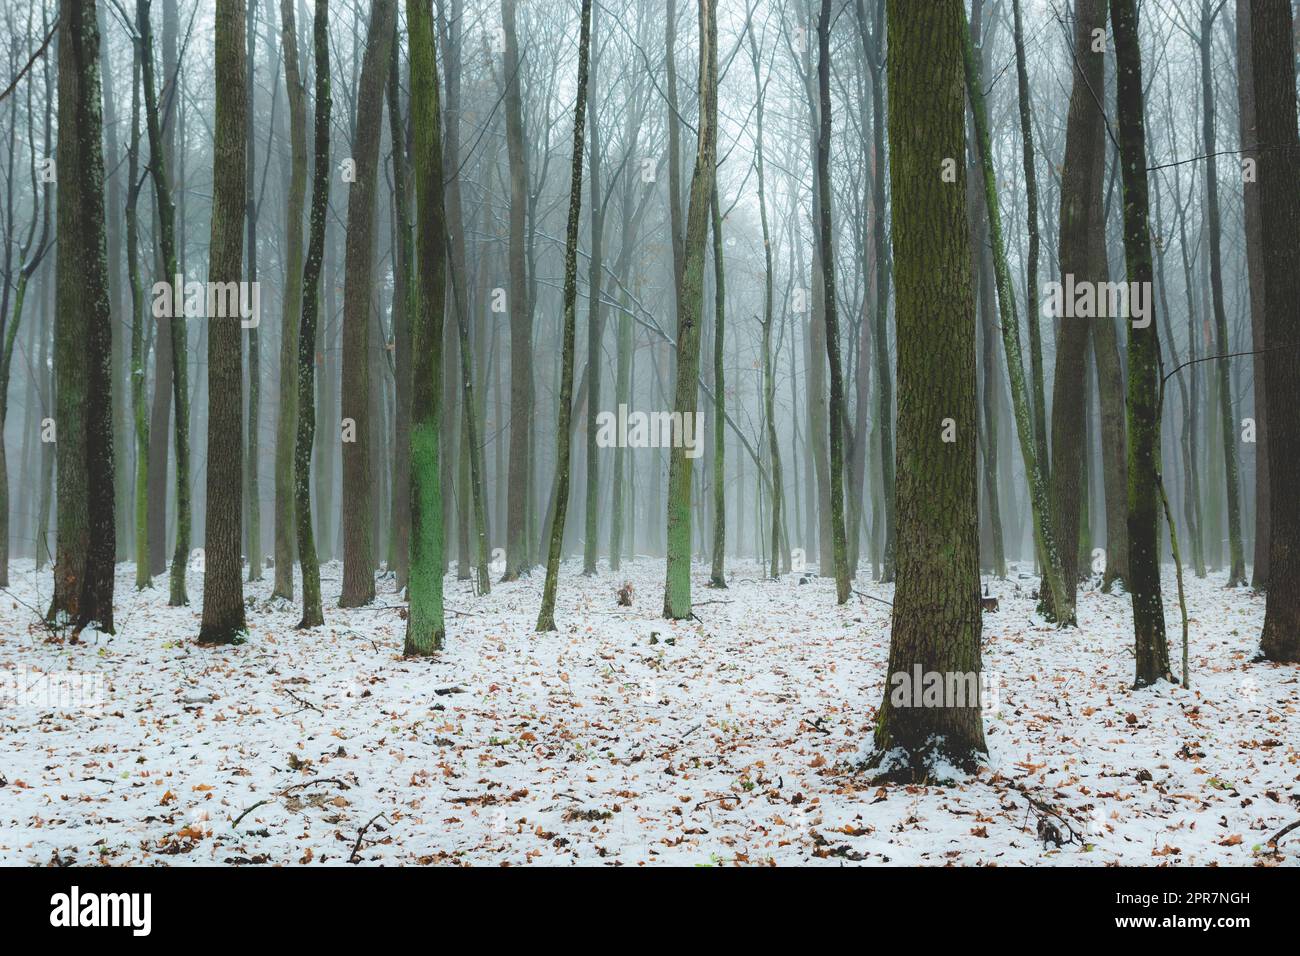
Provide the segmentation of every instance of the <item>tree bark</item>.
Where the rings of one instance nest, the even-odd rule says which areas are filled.
[[[114,456],[112,422],[112,343],[104,201],[104,171],[99,63],[100,45],[94,0],[61,3],[58,24],[58,66],[57,219],[55,361],[58,480],[57,546],[53,598],[47,617],[52,621],[72,624],[75,635],[88,626],[107,633],[114,633],[113,606],[115,546],[114,507]]]
[[[289,113],[291,169],[286,209],[285,281],[281,334],[279,402],[275,459],[275,537],[274,550],[275,572],[272,596],[293,600],[293,568],[296,518],[293,487],[294,443],[297,430],[298,404],[298,339],[303,297],[303,222],[306,193],[307,154],[306,137],[306,95],[299,68],[298,40],[293,0],[281,0],[282,42]]]
[[[243,424],[241,420],[242,376],[241,320],[236,316],[213,315],[211,292],[208,298],[208,408],[204,587],[199,644],[227,644],[241,642],[246,629],[241,576],[241,544]],[[213,160],[213,198],[209,251],[209,289],[216,283],[238,285],[241,279],[243,227],[248,195],[246,156],[247,112],[250,92],[246,87],[245,0],[222,0],[215,13],[215,114]]]
[[[1157,326],[1152,315],[1147,326],[1128,330],[1128,381],[1127,408],[1129,427],[1128,468],[1129,591],[1132,596],[1135,636],[1136,686],[1142,687],[1170,677],[1159,569],[1159,422],[1157,414],[1160,356]],[[1148,186],[1141,57],[1135,0],[1111,0],[1111,19],[1116,52],[1116,103],[1124,202],[1124,241],[1128,282],[1152,285],[1153,269],[1148,221]]]
[[[889,127],[898,355],[899,413],[897,459],[898,575],[892,619],[888,673],[909,681],[914,669],[979,677],[981,622],[979,601],[975,325],[965,181],[965,87],[962,62],[966,22],[961,0],[937,0],[924,4],[889,0]],[[941,775],[946,764],[970,771],[986,749],[979,698],[954,707],[904,707],[894,702],[890,677],[877,719],[873,762],[882,776],[916,779]],[[946,157],[955,159],[955,183],[943,182],[939,163]],[[955,441],[942,441],[943,420],[952,419]]]
[[[684,427],[688,417],[697,414],[699,383],[700,321],[703,303],[703,275],[711,198],[715,176],[717,132],[717,73],[715,0],[699,0],[699,79],[700,103],[696,160],[691,182],[683,260],[683,275],[679,295],[676,377],[673,411],[681,415]],[[669,458],[666,543],[667,547],[664,618],[683,619],[691,615],[691,526],[692,462],[681,442],[674,442]]]
[[[356,132],[354,142],[355,179],[349,187],[345,271],[343,332],[342,341],[343,379],[342,390],[344,507],[343,512],[344,558],[341,608],[370,605],[375,598],[371,443],[375,440],[371,410],[372,389],[370,335],[373,290],[375,199],[384,92],[388,76],[396,10],[396,0],[376,0],[371,11],[356,100]]]
[[[1300,577],[1300,473],[1300,420],[1293,411],[1300,407],[1300,362],[1296,358],[1300,336],[1300,245],[1278,238],[1300,235],[1300,195],[1295,188],[1300,179],[1300,136],[1297,132],[1294,51],[1283,4],[1251,0],[1251,74],[1256,110],[1256,144],[1269,147],[1258,166],[1262,234],[1275,238],[1264,248],[1263,273],[1265,336],[1270,348],[1265,363],[1267,396],[1272,408],[1292,410],[1292,414],[1275,416],[1271,423],[1270,486],[1272,510],[1270,545],[1270,580],[1275,583],[1268,591],[1260,651],[1266,659],[1281,662],[1300,662],[1300,590],[1293,585]]]

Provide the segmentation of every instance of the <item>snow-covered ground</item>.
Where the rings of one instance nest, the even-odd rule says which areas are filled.
[[[439,660],[402,659],[403,621],[391,578],[380,579],[378,607],[338,610],[340,565],[323,568],[327,625],[313,632],[296,632],[297,607],[268,600],[270,581],[247,587],[251,632],[243,647],[196,647],[201,575],[190,574],[191,608],[167,608],[165,583],[136,593],[132,565],[119,565],[116,636],[91,635],[75,646],[53,637],[36,620],[48,601],[50,574],[15,561],[10,591],[0,595],[0,725],[0,863],[217,863],[703,864],[1293,864],[1300,860],[1300,832],[1274,855],[1264,842],[1300,814],[1297,668],[1253,662],[1263,610],[1260,596],[1189,577],[1192,686],[1133,690],[1129,599],[1083,590],[1078,630],[1061,632],[1034,620],[1030,577],[992,583],[1002,608],[985,616],[984,668],[996,674],[996,709],[985,717],[990,767],[960,786],[873,786],[852,768],[868,740],[884,686],[890,608],[870,599],[835,607],[832,581],[794,576],[767,583],[753,561],[731,567],[728,591],[708,591],[706,568],[695,573],[698,622],[661,621],[663,562],[645,558],[615,577],[583,578],[566,563],[557,607],[558,634],[533,634],[542,574],[474,598],[467,583],[448,578],[448,647]],[[1172,568],[1165,569],[1172,658],[1177,669],[1179,635]],[[617,607],[614,590],[626,577],[635,587],[633,607]],[[892,589],[860,576],[855,588],[888,601]],[[76,692],[104,698],[97,710],[65,698]],[[56,685],[37,672],[90,675]]]

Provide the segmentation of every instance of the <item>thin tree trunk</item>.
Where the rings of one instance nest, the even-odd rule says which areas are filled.
[[[1206,177],[1206,212],[1209,241],[1210,280],[1218,356],[1216,363],[1222,447],[1224,458],[1229,546],[1229,568],[1227,586],[1231,587],[1246,583],[1241,523],[1240,484],[1237,445],[1237,426],[1233,411],[1230,360],[1227,356],[1233,350],[1229,342],[1224,301],[1221,256],[1221,230],[1218,191],[1214,87],[1211,60],[1213,21],[1224,0],[1212,8],[1212,0],[1201,0],[1201,16],[1199,41],[1203,111],[1202,130]]]
[[[683,275],[679,295],[676,383],[673,410],[681,415],[683,425],[697,414],[699,383],[700,319],[702,311],[705,246],[710,215],[709,207],[715,178],[717,132],[717,73],[715,0],[699,0],[699,79],[700,101],[697,154],[691,184],[684,249]],[[667,550],[664,617],[681,620],[691,615],[691,529],[692,459],[687,457],[684,442],[675,442],[669,457],[666,545]]]
[[[563,301],[562,362],[557,429],[557,453],[556,465],[558,476],[556,500],[549,541],[547,567],[541,607],[535,630],[540,633],[556,630],[554,610],[569,495],[572,410],[577,292],[577,249],[581,203],[584,136],[586,118],[592,10],[592,0],[582,0],[577,87],[574,115],[569,208],[566,233]],[[593,304],[599,296],[598,286],[589,292]],[[599,373],[593,362],[588,371],[593,377]],[[593,166],[597,162],[593,143]]]
[[[1128,463],[1129,590],[1132,596],[1135,636],[1136,686],[1141,687],[1170,677],[1159,569],[1159,423],[1157,413],[1160,356],[1157,327],[1149,314],[1147,326],[1128,330],[1128,420],[1130,425]],[[1128,281],[1152,287],[1153,271],[1148,220],[1147,162],[1141,61],[1135,0],[1111,0],[1111,20],[1115,43],[1117,83],[1116,97],[1124,202],[1124,240]]]
[[[315,68],[314,167],[308,246],[304,265],[302,310],[298,341],[298,406],[294,466],[296,531],[303,592],[303,612],[298,629],[323,625],[319,567],[311,505],[311,467],[316,421],[315,386],[317,318],[320,300],[320,278],[324,249],[330,173],[329,147],[331,102],[328,27],[328,0],[316,0],[313,33]]]
[[[1038,459],[1021,354],[1018,317],[1002,233],[981,73],[967,25],[965,48],[967,87],[974,119],[978,149],[981,158],[1004,349],[1019,442],[1029,481],[1036,553],[1041,557],[1043,580],[1042,594],[1051,594],[1040,606],[1053,619],[1067,626],[1075,622],[1066,598],[1060,554],[1058,550],[1049,503],[1045,470]]]
[[[294,13],[294,0],[281,0],[282,42],[289,113],[291,168],[286,210],[285,281],[281,330],[279,400],[275,460],[275,537],[274,550],[275,572],[272,596],[293,600],[293,569],[296,517],[293,486],[294,450],[298,412],[298,340],[303,298],[303,222],[306,193],[307,158],[305,89],[300,74],[297,30]]]

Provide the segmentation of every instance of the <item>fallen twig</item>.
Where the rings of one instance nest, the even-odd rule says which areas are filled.
[[[385,814],[379,813],[370,819],[360,830],[348,860],[349,863],[355,862],[361,846],[362,841],[366,832],[375,821],[382,818],[391,825],[391,821],[389,821]]]

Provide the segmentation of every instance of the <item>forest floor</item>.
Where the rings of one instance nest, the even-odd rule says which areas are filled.
[[[131,564],[118,565],[116,636],[88,634],[76,645],[46,631],[33,611],[47,605],[51,575],[15,561],[0,616],[0,864],[381,863],[677,865],[886,863],[900,865],[1297,864],[1300,832],[1272,852],[1268,838],[1300,815],[1299,669],[1254,662],[1264,601],[1246,589],[1224,590],[1221,576],[1189,579],[1192,688],[1166,684],[1135,692],[1128,598],[1082,590],[1079,630],[1060,632],[1034,617],[1033,580],[1023,570],[991,585],[1001,610],[984,616],[984,668],[994,676],[985,720],[989,767],[959,786],[873,786],[857,771],[884,688],[890,607],[861,597],[839,609],[829,580],[791,576],[769,583],[753,561],[734,565],[727,591],[706,590],[707,568],[695,571],[698,619],[674,624],[660,619],[663,561],[643,558],[619,574],[584,578],[566,563],[557,608],[558,634],[533,634],[543,574],[497,587],[484,599],[449,577],[447,650],[436,660],[401,657],[404,621],[391,577],[379,579],[378,607],[339,611],[340,564],[323,568],[327,625],[311,633],[297,632],[298,608],[269,598],[270,580],[248,587],[250,634],[242,647],[198,648],[200,574],[190,574],[190,608],[167,608],[165,580],[137,593]],[[97,708],[49,701],[54,673],[71,671],[104,698]],[[1173,667],[1181,656],[1172,566],[1165,581]],[[893,589],[860,575],[855,589],[889,601]],[[626,577],[636,588],[632,607],[617,607],[614,588]]]

